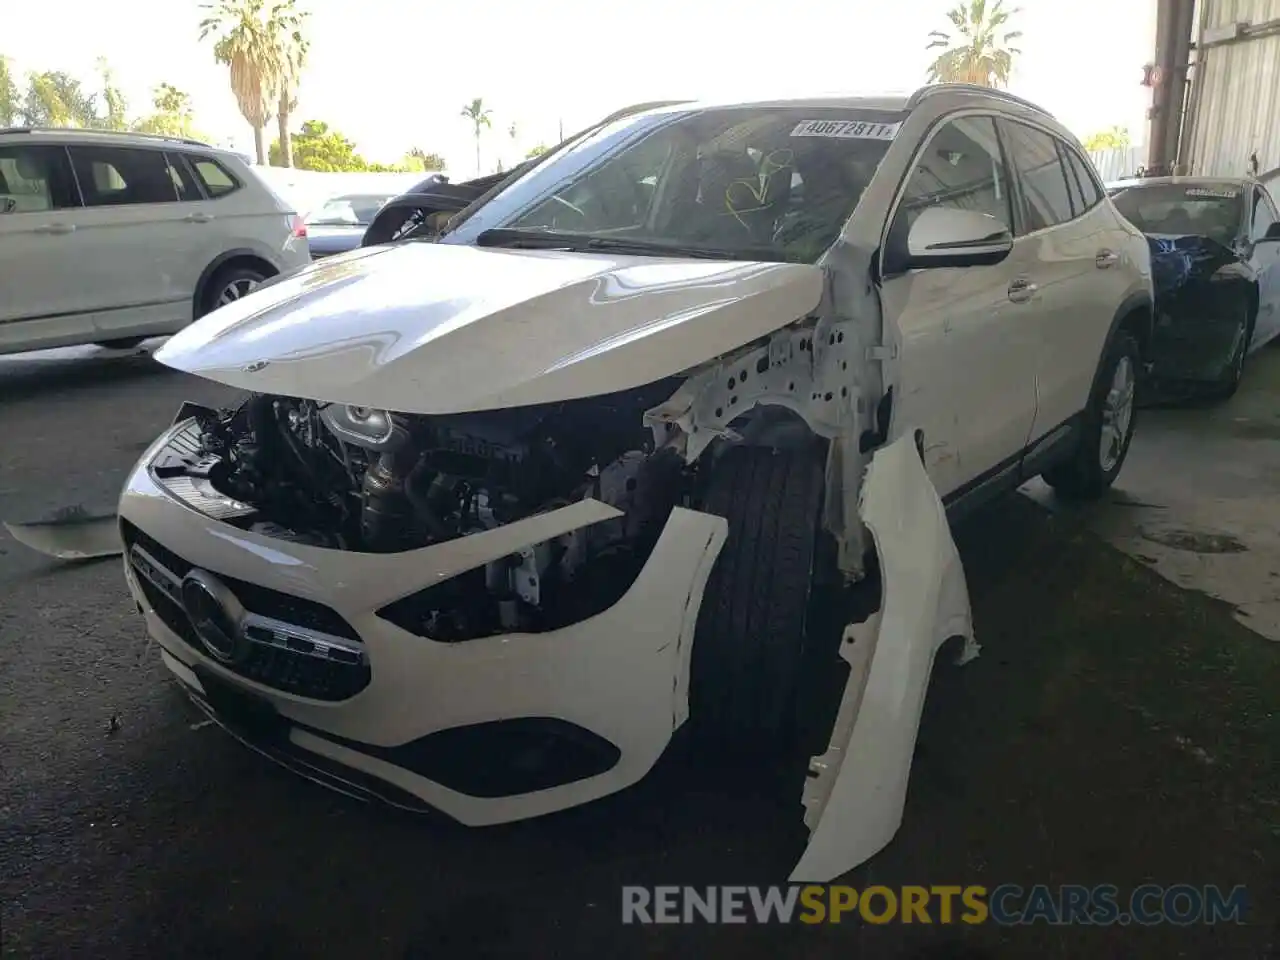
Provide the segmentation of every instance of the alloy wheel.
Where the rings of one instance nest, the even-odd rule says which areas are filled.
[[[1129,356],[1122,356],[1118,361],[1102,409],[1102,424],[1100,442],[1100,465],[1104,473],[1110,473],[1121,459],[1133,416],[1136,380],[1134,366]]]
[[[223,306],[239,300],[250,293],[260,285],[260,281],[256,279],[247,277],[239,277],[228,284],[222,291],[216,302],[217,306]]]

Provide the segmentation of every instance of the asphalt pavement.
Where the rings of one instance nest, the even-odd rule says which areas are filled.
[[[903,826],[893,844],[850,877],[853,884],[1047,884],[1246,884],[1251,904],[1244,924],[1087,927],[841,924],[809,928],[622,926],[621,885],[768,883],[784,879],[806,838],[792,772],[763,770],[757,781],[726,780],[675,755],[633,790],[586,807],[527,823],[477,830],[450,827],[350,801],[277,769],[208,724],[168,679],[125,592],[119,561],[57,564],[0,535],[0,940],[5,958],[182,958],[697,957],[1139,957],[1272,958],[1280,956],[1280,646],[1246,629],[1225,602],[1177,586],[1096,538],[1086,517],[1051,513],[1017,495],[978,515],[959,532],[983,654],[963,667],[940,664],[926,705]],[[104,356],[92,350],[0,360],[0,519],[35,519],[67,506],[110,510],[124,473],[185,399],[219,403],[233,392],[166,370],[145,357]]]

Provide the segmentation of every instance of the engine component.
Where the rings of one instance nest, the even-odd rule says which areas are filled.
[[[393,417],[389,412],[350,405],[330,404],[321,411],[322,421],[339,439],[367,449],[378,450],[394,449],[404,445],[408,438],[407,431]]]
[[[406,541],[411,542],[413,530],[413,508],[406,489],[409,476],[416,462],[413,451],[402,449],[384,451],[365,472],[361,488],[362,506],[360,516],[361,542],[372,551],[389,550]]]
[[[686,490],[687,466],[673,450],[656,450],[642,414],[674,389],[666,380],[643,389],[610,396],[531,407],[442,416],[412,415],[284,397],[253,395],[237,408],[219,412],[191,407],[195,423],[151,467],[168,484],[200,484],[236,507],[220,511],[219,520],[271,537],[330,548],[396,553],[487,530],[588,497],[617,506],[625,516],[538,544],[424,591],[399,609],[404,627],[435,639],[463,639],[504,630],[538,630],[603,609],[622,595],[639,572],[668,516]]]

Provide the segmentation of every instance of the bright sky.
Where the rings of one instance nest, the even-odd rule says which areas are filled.
[[[471,125],[459,115],[464,104],[479,96],[493,109],[493,128],[481,142],[485,170],[501,155],[508,166],[537,142],[556,142],[560,121],[567,135],[626,105],[653,99],[903,91],[922,85],[932,53],[925,50],[929,30],[950,28],[944,14],[955,0],[642,0],[553,0],[538,5],[512,0],[477,0],[451,5],[402,0],[298,0],[310,12],[311,52],[295,123],[318,118],[343,131],[370,160],[395,161],[412,145],[443,154],[456,177],[475,173]],[[49,29],[48,9],[39,4],[5,4],[0,52],[13,58],[18,71],[61,69],[93,82],[96,58],[107,56],[135,114],[149,108],[151,87],[164,80],[192,94],[199,127],[208,135],[250,153],[252,134],[238,113],[225,68],[214,64],[209,45],[197,42],[198,0],[119,0],[111,4],[77,0],[61,15],[75,30]],[[1136,142],[1144,141],[1149,90],[1140,87],[1141,65],[1153,56],[1155,0],[1022,0],[1014,25],[1024,32],[1010,89],[1043,105],[1080,136],[1115,125],[1128,126]]]

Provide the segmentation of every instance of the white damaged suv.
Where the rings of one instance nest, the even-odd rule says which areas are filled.
[[[443,235],[344,253],[268,284],[176,335],[156,356],[162,363],[250,392],[233,410],[186,406],[129,477],[119,508],[129,585],[169,668],[224,727],[295,769],[351,793],[437,809],[470,826],[516,820],[583,803],[626,787],[647,774],[686,719],[718,749],[784,743],[802,690],[800,657],[819,643],[848,679],[829,744],[796,792],[813,835],[794,878],[827,881],[882,848],[899,826],[916,731],[934,655],[947,638],[972,638],[967,590],[946,517],[1039,473],[1064,495],[1098,496],[1117,476],[1132,434],[1134,386],[1153,319],[1148,244],[1113,208],[1075,139],[1038,107],[994,91],[939,84],[905,97],[666,105],[614,118],[577,136],[460,212]],[[830,642],[814,635],[813,584],[859,580],[873,555],[881,587],[879,610]]]

